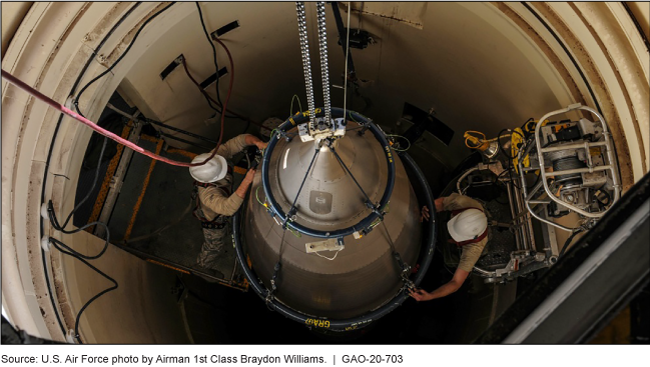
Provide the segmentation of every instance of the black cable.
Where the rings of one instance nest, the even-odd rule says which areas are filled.
[[[110,233],[106,224],[98,221],[93,222],[72,230],[66,230],[65,228],[74,214],[90,196],[94,189],[97,183],[102,160],[108,139],[106,136],[104,139],[95,171],[95,176],[92,184],[86,195],[72,210],[67,217],[63,225],[59,224],[59,223],[54,210],[52,201],[50,199],[47,205],[47,209],[48,217],[53,228],[56,230],[66,234],[73,234],[95,225],[102,225],[106,230],[105,246],[97,255],[90,257],[83,257],[87,259],[95,259],[100,257],[107,249],[110,239]],[[82,257],[84,256],[78,253],[77,254]],[[67,248],[71,251],[75,251],[69,248]]]
[[[541,174],[538,174],[536,179],[534,183],[530,186],[526,186],[527,189],[531,189],[535,187],[538,184],[541,177]]]
[[[518,189],[521,189],[521,186],[518,184],[517,184],[515,179],[513,178],[512,171],[511,169],[508,169],[509,176],[512,184]]]
[[[532,117],[530,118],[523,123],[520,128],[524,131],[525,131],[525,128],[529,122],[534,121],[534,118]]]
[[[521,189],[521,188],[516,182],[512,175],[512,168],[510,167],[508,167],[498,175],[496,181],[500,183],[499,179],[504,175],[507,173],[509,174],[510,181],[516,188]]]
[[[93,182],[85,197],[77,204],[69,214],[64,222],[62,226],[57,226],[60,228],[65,228],[69,222],[73,215],[84,202],[89,198],[97,183],[99,175],[99,172],[101,164],[107,143],[108,139],[105,135],[104,139],[97,164],[97,165]],[[50,203],[51,205],[51,200]]]
[[[509,167],[503,171],[497,176],[497,180],[506,173],[509,173],[511,181],[513,181],[513,178],[511,170],[513,168]],[[538,183],[541,176],[542,175],[536,175],[537,178],[536,179],[534,183],[530,186],[526,186],[527,189],[530,189],[536,186]],[[516,184],[513,183],[513,185],[520,189],[521,187]]]
[[[159,11],[146,20],[140,27],[129,44],[125,50],[115,62],[107,69],[94,78],[83,87],[79,92],[75,98],[73,102],[76,110],[79,115],[84,116],[79,109],[78,104],[80,98],[87,88],[108,73],[124,58],[131,48],[135,42],[137,38],[141,32],[148,23],[154,19],[159,15],[176,3],[172,2],[164,8]]]
[[[497,136],[497,142],[500,149],[508,159],[513,160],[514,160],[515,157],[507,153],[506,152],[503,148],[501,142],[501,137],[502,133],[506,131],[510,131],[511,133],[515,133],[519,135],[525,140],[526,138],[520,133],[518,131],[505,128],[500,131]]]
[[[149,118],[145,118],[144,120],[136,119],[136,120],[147,123],[156,125],[188,136],[216,145],[218,142],[212,139],[187,131],[166,124]]]
[[[79,228],[70,231],[66,230],[60,226],[57,219],[53,207],[52,202],[53,201],[49,200],[47,209],[49,218],[53,228],[56,230],[66,234],[74,234],[86,229],[95,225],[99,225],[103,226],[106,231],[105,245],[101,251],[97,255],[91,256],[86,256],[78,253],[78,255],[86,259],[92,260],[101,257],[106,250],[110,241],[110,233],[106,224],[102,222],[97,221],[89,223]],[[76,252],[70,248],[66,247],[71,251]]]
[[[386,234],[386,238],[388,239],[389,245],[392,255],[396,262],[399,268],[399,273],[398,277],[405,283],[405,286],[408,286],[407,282],[410,281],[406,273],[410,270],[410,266],[403,261],[400,254],[397,251],[384,221],[382,219],[381,224]]]
[[[201,23],[205,36],[213,50],[213,59],[216,70],[216,83],[215,81],[216,86],[217,100],[221,108],[223,104],[220,98],[219,85],[219,69],[217,61],[217,55],[216,48],[213,43],[208,32],[204,21],[202,12],[200,7],[199,2],[195,2],[199,13]]]
[[[245,159],[246,158],[248,170],[249,168],[249,171],[252,166],[251,160],[250,159],[249,154],[244,154]]]
[[[504,169],[497,177],[497,181],[506,173],[509,168],[508,169]]]
[[[219,106],[219,102],[212,99],[206,91],[202,89],[201,85],[198,83],[190,73],[187,64],[186,59],[183,59],[182,63],[185,73],[192,82],[199,90],[206,100],[210,108],[220,114],[222,113],[222,110],[217,107],[212,106],[212,101]],[[246,120],[240,116],[226,114],[226,118],[237,118],[242,120]]]
[[[82,343],[79,333],[79,326],[80,318],[82,314],[89,305],[94,301],[103,295],[113,290],[117,289],[119,285],[115,280],[104,273],[91,264],[86,261],[79,253],[73,250],[73,252],[69,252],[58,246],[63,245],[66,249],[70,249],[68,246],[57,240],[53,238],[49,238],[49,241],[62,253],[70,256],[77,259],[108,280],[114,284],[113,286],[106,289],[97,294],[87,301],[82,307],[77,314],[75,321],[75,337],[81,345]]]
[[[72,88],[71,87],[70,95],[74,95],[75,92],[82,78],[93,60],[103,46],[115,31],[131,14],[135,10],[142,4],[142,2],[138,2],[128,10],[113,26],[110,30],[93,51],[93,52],[88,59],[81,72],[75,81]]]
[[[496,187],[499,191],[500,189],[502,193],[506,191],[505,186],[500,180],[501,176],[505,173],[505,170],[498,175],[497,175],[492,172],[494,177],[495,177],[492,183],[492,185]],[[502,205],[508,205],[508,204],[507,200],[506,202],[499,201],[497,196],[494,200],[498,203]]]
[[[503,147],[501,143],[501,137],[503,132],[510,131],[511,133],[515,133],[519,135],[524,139],[525,139],[524,135],[515,130],[505,128],[500,131],[497,136],[497,143],[499,148],[507,158],[508,165],[507,172],[509,173],[510,179],[512,183],[516,188],[521,189],[521,187],[515,183],[515,180],[513,179],[511,167],[513,166],[513,161],[515,157],[511,156]]]
[[[247,123],[245,128],[242,133],[242,134],[246,133],[250,126],[250,120],[247,120]]]
[[[106,224],[98,221],[89,223],[79,228],[68,230],[65,229],[74,214],[83,203],[87,201],[94,189],[97,183],[102,160],[105,150],[107,144],[108,138],[104,136],[104,139],[95,171],[95,176],[92,184],[86,195],[73,209],[67,217],[63,225],[59,223],[54,210],[52,200],[48,200],[47,209],[48,217],[53,228],[56,230],[66,234],[73,234],[95,225],[100,225],[105,228],[106,236],[104,246],[98,254],[94,255],[85,255],[71,248],[61,241],[52,237],[48,237],[48,241],[53,244],[56,249],[63,253],[79,260],[98,273],[113,283],[114,285],[104,290],[93,297],[84,304],[77,314],[75,322],[75,338],[82,344],[79,333],[79,324],[80,318],[85,309],[95,300],[118,287],[118,283],[113,279],[86,261],[96,259],[100,257],[104,254],[108,247],[110,239],[110,232]]]
[[[276,311],[272,306],[271,308],[271,303],[273,300],[273,295],[277,288],[277,281],[279,277],[282,266],[282,259],[284,240],[287,231],[287,227],[283,227],[283,229],[278,257],[278,260],[274,266],[274,269],[269,282],[271,285],[271,290],[266,286],[266,292],[265,303],[269,311]]]
[[[205,99],[211,109],[218,113],[219,115],[223,112],[221,110],[216,107],[212,105],[212,103],[209,98],[205,94],[201,93]]]
[[[529,10],[548,31],[552,35],[556,41],[562,48],[580,75],[590,94],[596,106],[596,108],[601,115],[603,114],[595,94],[585,75],[573,55],[569,50],[560,37],[542,17],[542,16],[535,11],[527,2],[521,2],[522,5]]]
[[[75,80],[73,85],[70,91],[70,95],[74,95],[77,88],[90,65],[99,51],[114,32],[143,2],[138,2],[129,8],[119,19],[102,39],[87,60],[80,74]],[[55,302],[54,297],[55,292],[53,292],[50,285],[48,271],[45,271],[44,274],[49,294],[50,301],[54,306]],[[52,137],[52,142],[54,142],[58,134],[64,114],[60,114]],[[48,172],[53,151],[55,144],[50,144],[50,146],[46,162],[46,172]],[[60,312],[55,312],[56,318],[63,334],[67,333],[62,323]],[[41,258],[44,269],[47,269],[45,251],[41,248]],[[41,201],[45,202],[45,191],[46,185],[44,184],[43,183],[41,193]],[[44,234],[44,220],[42,217],[40,221],[41,233]],[[46,174],[43,181],[45,183],[47,176]]]
[[[302,189],[306,180],[309,175],[314,162],[320,151],[320,148],[317,148],[312,158],[305,175],[302,181],[295,198],[289,210],[286,215],[285,222],[289,221],[291,216],[294,214],[292,213],[294,209]],[[282,226],[286,229],[286,224]]]
[[[369,197],[366,192],[365,192],[352,173],[342,160],[336,151],[333,146],[330,145],[330,149],[334,155],[335,157],[352,179],[356,185],[360,190],[366,199],[367,204],[372,204],[372,203]]]
[[[564,244],[558,256],[558,257],[562,257],[567,249],[573,238],[579,233],[583,232],[584,231],[580,229],[573,232],[568,238]]]
[[[650,42],[637,18],[632,11],[629,6],[626,2],[621,2],[621,3],[625,9],[638,30],[639,34],[643,40],[647,50],[650,52]]]
[[[503,129],[498,133],[496,138],[497,140],[497,144],[498,146],[500,151],[508,158],[508,162],[511,163],[509,162],[515,158],[508,153],[506,151],[501,143],[501,136],[503,133],[504,132],[509,130],[511,130],[506,128],[504,129]]]
[[[348,75],[344,75],[346,86],[349,80],[353,83],[356,81],[356,71],[353,60],[352,55],[348,47],[346,50],[346,42],[344,42],[348,37],[344,37],[344,33],[345,29],[337,2],[331,2],[332,10],[334,16],[339,38],[339,41],[342,48],[343,53],[343,57],[348,59]],[[350,23],[346,26],[350,27]]]

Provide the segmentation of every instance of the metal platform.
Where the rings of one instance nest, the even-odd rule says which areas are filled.
[[[196,260],[204,240],[200,222],[191,214],[195,204],[191,199],[193,180],[186,168],[157,163],[150,158],[143,155],[118,151],[102,163],[99,179],[83,215],[77,215],[75,221],[85,220],[84,224],[98,219],[107,221],[111,243],[149,262],[170,268],[185,274],[194,274],[210,282],[215,282],[246,291],[248,286],[235,257],[230,236],[223,255],[214,271],[196,268]],[[165,145],[162,139],[139,134],[133,137],[139,145],[148,150],[157,152],[162,156],[181,161],[189,161],[194,157],[193,153],[172,148],[164,149]],[[82,179],[90,186],[94,177],[94,169],[83,172]],[[102,228],[89,228],[94,234],[100,237],[104,236]],[[244,176],[234,173],[236,184]],[[140,132],[135,127],[132,131]]]

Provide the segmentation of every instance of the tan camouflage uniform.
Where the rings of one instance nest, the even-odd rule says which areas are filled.
[[[462,247],[462,251],[458,268],[466,271],[471,272],[474,266],[480,257],[488,241],[488,237],[487,236],[479,242],[467,244]],[[485,211],[482,205],[478,201],[466,196],[457,193],[453,193],[443,200],[443,210],[447,211],[451,211],[469,208],[476,208]]]
[[[194,213],[208,221],[212,221],[220,214],[220,218],[215,222],[223,228],[203,228],[204,240],[200,253],[197,258],[197,263],[201,268],[212,269],[216,268],[216,260],[220,255],[229,234],[229,226],[228,228],[229,217],[235,214],[243,202],[243,199],[236,195],[232,190],[232,176],[229,171],[224,178],[218,181],[214,182],[215,186],[203,187],[198,187],[198,195],[200,206]],[[236,154],[242,151],[246,146],[245,139],[247,134],[242,134],[228,141],[220,146],[217,153],[225,158],[228,162],[229,166],[232,166],[231,158]]]

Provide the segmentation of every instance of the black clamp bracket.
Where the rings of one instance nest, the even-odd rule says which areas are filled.
[[[291,209],[286,215],[282,223],[282,227],[284,230],[288,229],[288,225],[292,222],[294,221],[295,214],[297,213],[297,209],[295,206],[291,208]]]
[[[404,289],[416,289],[415,285],[413,281],[409,279],[409,275],[411,271],[411,266],[405,263],[402,259],[398,252],[394,251],[392,254],[401,270],[400,275],[401,280],[404,284]]]
[[[358,136],[363,136],[365,133],[369,128],[366,124],[362,124],[362,127],[357,133]]]
[[[384,219],[384,217],[386,213],[385,211],[381,211],[379,205],[380,204],[373,204],[372,202],[368,201],[366,201],[365,204],[368,208],[372,209],[372,210],[379,218],[382,222]]]
[[[403,280],[404,285],[403,289],[414,290],[418,289],[417,288],[415,284],[415,283],[402,273],[403,274],[399,277]]]
[[[273,291],[267,289],[267,291],[265,299],[264,298],[266,305],[267,303],[267,307],[272,310],[273,309],[269,307],[272,303],[274,299]]]
[[[265,301],[267,305],[273,302],[274,298],[274,294],[277,289],[277,283],[279,275],[280,270],[282,266],[280,261],[279,261],[275,264],[274,269],[274,271],[270,280],[271,287],[270,291],[268,288],[266,294]]]
[[[293,139],[292,138],[288,133],[283,130],[279,129],[275,129],[274,132],[278,135],[278,139],[284,138],[287,142],[289,142]]]
[[[366,207],[367,207],[373,210],[371,211],[376,214],[378,218],[373,222],[361,231],[362,234],[365,235],[369,234],[374,228],[376,226],[384,220],[384,216],[388,213],[385,211],[380,210],[379,205],[380,204],[374,204],[370,201],[366,201],[365,203]]]

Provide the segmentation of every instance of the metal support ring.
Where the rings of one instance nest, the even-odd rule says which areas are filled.
[[[418,271],[414,276],[389,302],[379,308],[357,317],[346,319],[332,319],[318,318],[318,320],[327,321],[327,330],[340,331],[361,328],[386,315],[401,305],[409,297],[408,286],[416,288],[421,282],[431,264],[434,253],[437,236],[437,226],[433,196],[431,189],[423,173],[408,154],[401,151],[399,154],[406,168],[411,171],[415,179],[413,183],[418,197],[422,200],[418,205],[425,205],[431,209],[430,222],[424,233],[423,244],[421,252],[417,262],[420,265]],[[260,298],[266,302],[269,308],[278,312],[288,318],[306,325],[314,321],[314,316],[308,315],[284,305],[271,295],[250,267],[244,252],[241,236],[241,207],[233,217],[233,239],[237,258],[252,289]],[[334,109],[333,113],[342,113],[341,109]],[[355,119],[359,120],[362,116],[355,114]]]

